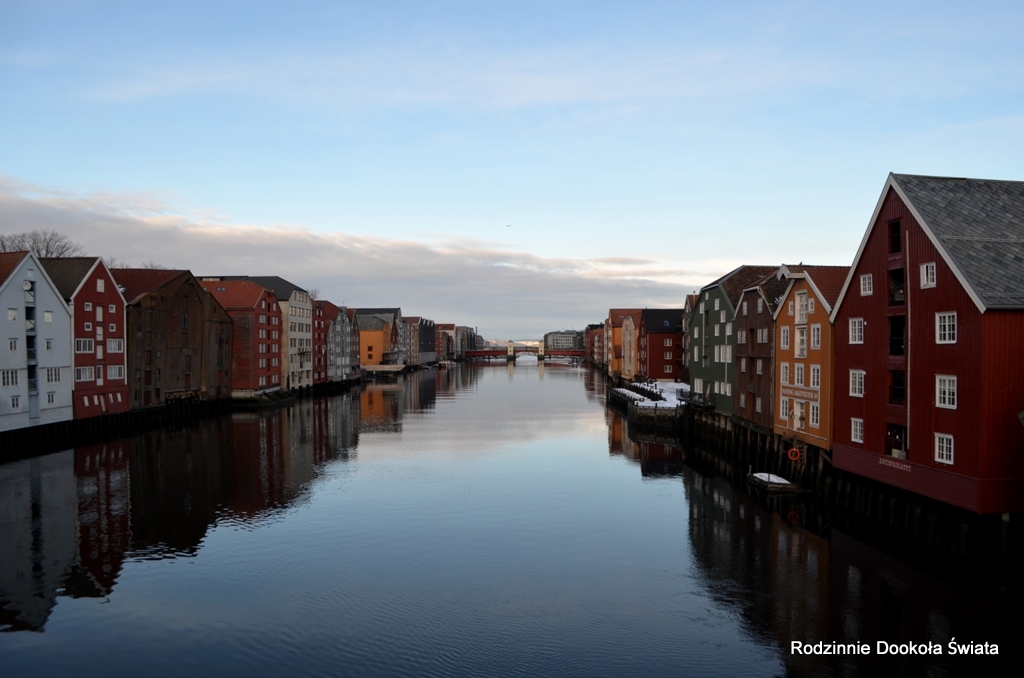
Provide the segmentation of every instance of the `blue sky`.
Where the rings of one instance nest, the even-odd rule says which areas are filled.
[[[741,263],[850,263],[888,171],[1024,180],[1023,4],[1017,3],[510,3],[8,2],[0,3],[0,231],[59,225],[97,254],[213,272],[276,272],[352,305],[398,304],[436,320],[478,325],[485,336],[524,336],[599,320],[610,306],[679,305],[683,294]],[[391,276],[388,253],[405,270]],[[231,256],[231,243],[244,240],[244,252]]]

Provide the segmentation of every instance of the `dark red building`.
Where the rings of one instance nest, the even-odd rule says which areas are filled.
[[[313,385],[322,384],[328,382],[328,365],[334,361],[328,359],[328,333],[330,326],[338,316],[338,307],[330,302],[318,299],[312,301],[312,311],[313,321],[312,326],[313,376]]]
[[[263,393],[280,389],[280,375],[282,314],[275,293],[249,280],[222,280],[218,281],[204,281],[203,290],[209,293],[224,309],[232,321],[231,396],[237,398],[250,398]]]
[[[743,291],[735,311],[736,351],[736,403],[733,414],[745,425],[765,435],[771,435],[773,430],[774,371],[775,309],[790,282],[776,271]]]
[[[42,266],[72,311],[72,326],[74,369],[73,404],[74,418],[79,419],[113,413],[127,412],[130,406],[127,381],[125,301],[109,270],[100,257],[40,258]]]
[[[644,309],[640,315],[638,358],[637,373],[650,379],[679,381],[682,364],[682,333],[684,308],[676,309]]]
[[[1020,339],[1024,334],[1024,183],[890,174],[832,316],[836,340],[834,462],[837,467],[977,512],[1008,512],[1024,510],[1024,354]]]

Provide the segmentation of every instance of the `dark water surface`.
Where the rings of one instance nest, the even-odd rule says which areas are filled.
[[[679,450],[663,441],[629,438],[627,424],[603,406],[603,382],[585,369],[522,362],[517,366],[470,366],[417,373],[396,384],[380,385],[263,414],[234,415],[178,431],[164,431],[0,465],[0,631],[0,675],[504,676],[851,675],[998,673],[999,665],[987,658],[805,658],[789,656],[789,641],[892,639],[997,641],[1015,637],[1020,621],[1007,625],[1003,603],[961,590],[835,529],[822,537],[792,525],[719,476],[691,467]],[[1017,648],[1002,647],[1004,660]]]

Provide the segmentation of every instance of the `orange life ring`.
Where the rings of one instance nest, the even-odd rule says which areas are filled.
[[[799,460],[801,455],[800,450],[795,447],[791,447],[788,451],[787,455],[790,460],[795,462]]]
[[[790,510],[787,515],[787,521],[791,524],[795,524],[799,523],[800,519],[800,514],[795,510]]]

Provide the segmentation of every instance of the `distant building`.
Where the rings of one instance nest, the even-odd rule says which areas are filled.
[[[605,363],[608,375],[614,377],[622,376],[622,325],[625,318],[630,317],[635,328],[639,323],[640,309],[614,309],[609,309],[609,314],[604,323],[604,342]]]
[[[281,373],[282,311],[273,292],[249,280],[204,281],[202,289],[212,295],[225,310],[232,321],[231,370],[231,395],[235,398],[248,398],[281,389]]]
[[[127,303],[128,373],[132,409],[163,406],[170,400],[181,398],[211,399],[230,396],[233,332],[232,321],[220,303],[204,290],[198,280],[188,270],[136,269],[113,269],[112,273]]]
[[[544,336],[545,351],[556,350],[580,350],[584,349],[584,337],[583,332],[571,330],[567,331],[562,331],[547,332]]]
[[[130,405],[127,375],[125,321],[125,302],[109,270],[100,257],[41,258],[40,262],[71,310],[74,345],[74,362],[75,374],[73,406],[76,419],[128,411]]]
[[[356,308],[356,316],[378,316],[385,320],[391,326],[394,331],[393,343],[389,352],[388,362],[379,364],[408,364],[410,355],[409,336],[404,329],[403,317],[401,308],[395,307],[388,308]]]
[[[0,324],[4,331],[0,341],[0,431],[70,420],[73,416],[72,397],[73,380],[72,341],[72,316],[62,294],[49,278],[44,268],[34,254],[29,252],[0,253]]]
[[[640,317],[637,374],[651,379],[668,380],[679,380],[682,364],[682,333],[684,309],[644,309]]]

